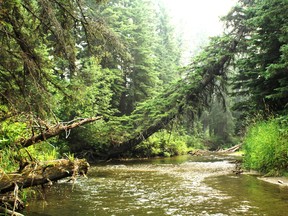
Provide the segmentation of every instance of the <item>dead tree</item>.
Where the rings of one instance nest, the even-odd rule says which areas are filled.
[[[95,117],[80,119],[73,120],[69,122],[62,122],[57,124],[53,126],[49,126],[49,125],[42,123],[45,125],[45,129],[41,129],[39,134],[35,135],[33,133],[32,137],[25,139],[21,140],[20,143],[21,147],[27,147],[34,144],[39,142],[44,141],[52,137],[54,137],[64,132],[69,133],[71,129],[96,121],[101,119],[103,117],[97,116],[99,117]]]

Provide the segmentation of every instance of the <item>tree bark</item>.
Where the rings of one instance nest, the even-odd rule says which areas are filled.
[[[32,163],[28,165],[19,173],[12,173],[6,174],[0,173],[0,194],[12,191],[17,187],[20,189],[34,186],[38,185],[42,185],[46,183],[51,183],[60,179],[71,176],[73,180],[77,175],[84,175],[88,172],[89,166],[86,160],[82,159],[69,160],[65,159],[59,159],[61,160],[56,160],[43,162],[39,163]]]

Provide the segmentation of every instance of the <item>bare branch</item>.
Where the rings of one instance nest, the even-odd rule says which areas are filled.
[[[39,142],[44,141],[52,137],[54,137],[64,132],[66,132],[72,129],[88,123],[89,123],[102,119],[102,118],[103,117],[99,116],[97,117],[96,117],[81,119],[79,121],[75,122],[74,120],[70,121],[70,123],[65,125],[64,123],[60,123],[48,128],[37,135],[34,135],[30,138],[23,140],[20,141],[20,145],[23,147],[27,147],[34,144]]]

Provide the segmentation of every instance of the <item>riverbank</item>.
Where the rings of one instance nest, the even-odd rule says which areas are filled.
[[[261,176],[261,174],[256,171],[252,171],[246,172],[246,170],[243,174],[249,175],[253,175],[260,176],[256,178],[258,179],[275,185],[278,185],[282,187],[288,187],[288,177],[267,177]],[[236,152],[227,154],[227,155],[240,157],[241,158],[243,157],[244,153],[243,151],[238,151],[240,152]]]
[[[288,178],[286,177],[258,177],[258,179],[272,184],[278,185],[282,187],[288,187]]]
[[[280,176],[279,177],[273,176],[266,177],[260,174],[259,172],[255,171],[246,171],[242,174],[246,175],[257,176],[257,179],[269,183],[276,185],[278,185],[282,187],[288,187],[288,177]]]

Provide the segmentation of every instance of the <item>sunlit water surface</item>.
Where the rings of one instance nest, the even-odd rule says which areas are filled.
[[[62,182],[53,186],[44,193],[45,201],[39,200],[31,201],[23,214],[33,216],[39,215],[60,216],[84,215],[115,216],[171,215],[175,216],[188,215],[212,215],[216,216],[233,215],[251,215],[284,216],[288,215],[288,189],[260,181],[256,177],[244,175],[238,176],[231,174],[235,164],[229,163],[234,159],[217,155],[212,155],[203,157],[184,156],[175,158],[120,162],[112,164],[93,165],[89,172],[88,179],[81,178],[73,187],[71,183]]]

